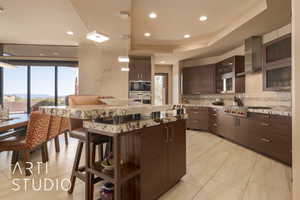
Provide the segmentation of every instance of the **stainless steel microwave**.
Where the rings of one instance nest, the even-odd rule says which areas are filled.
[[[151,91],[151,82],[145,81],[130,81],[129,84],[129,91]]]

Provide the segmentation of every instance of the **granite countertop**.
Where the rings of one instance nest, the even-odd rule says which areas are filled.
[[[272,109],[248,109],[248,112],[257,113],[266,114],[275,115],[288,116],[292,116],[292,112],[291,108],[286,107],[282,107],[278,106],[280,107],[272,107]],[[224,109],[224,106],[218,106],[206,104],[183,104],[184,107],[208,107],[215,108]]]
[[[84,128],[100,131],[105,133],[111,136],[115,134],[123,133],[132,131],[140,129],[159,125],[167,123],[174,122],[180,119],[187,119],[188,115],[185,115],[181,117],[183,118],[178,118],[174,116],[166,116],[161,118],[160,121],[155,121],[152,119],[144,119],[118,124],[106,124],[102,123],[94,122],[90,120],[84,122],[83,124]]]
[[[100,105],[93,105],[71,106],[41,106],[39,109],[41,112],[62,117],[80,119],[94,119],[98,117],[103,117],[101,118],[110,117],[123,116],[137,114],[148,114],[154,112],[173,110],[177,105],[146,105],[124,105],[120,106]]]

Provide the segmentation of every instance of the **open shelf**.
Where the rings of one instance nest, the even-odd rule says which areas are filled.
[[[122,165],[121,164],[120,181],[121,183],[125,182],[136,176],[137,176],[141,173],[141,169],[135,165],[130,163],[127,163]],[[87,170],[91,173],[105,180],[110,182],[115,183],[116,181],[114,177],[114,172],[105,172],[103,167],[101,166],[100,162],[96,162],[94,166],[92,168],[88,169]]]

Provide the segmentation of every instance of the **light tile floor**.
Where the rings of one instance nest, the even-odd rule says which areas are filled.
[[[291,168],[237,145],[208,133],[193,131],[187,131],[187,175],[173,188],[159,199],[163,200],[291,200]],[[52,200],[56,199],[61,200],[84,200],[84,184],[79,180],[77,181],[74,193],[71,195],[61,189],[47,192],[39,192],[32,189],[32,181],[25,184],[23,175],[18,172],[11,174],[10,165],[11,153],[7,152],[0,152],[0,200],[31,200],[35,199]],[[76,149],[77,141],[71,139],[67,148],[62,141],[61,148],[61,152],[56,155],[53,142],[49,144],[49,151],[50,161],[48,165],[48,174],[44,165],[39,175],[38,169],[34,168],[34,175],[30,178],[34,180],[36,188],[40,185],[39,180],[44,181],[46,177],[55,180],[61,180],[64,178],[69,178],[72,168],[73,161]],[[32,153],[32,161],[36,162],[41,160],[40,151]],[[21,190],[16,192],[11,190],[17,186],[12,183],[14,179],[20,186]],[[96,185],[95,191],[100,191],[101,183]],[[95,199],[99,198],[99,192],[95,192]],[[24,192],[25,186],[27,186],[26,192]]]

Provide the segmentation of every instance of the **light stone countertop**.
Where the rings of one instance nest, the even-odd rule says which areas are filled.
[[[99,105],[94,105],[72,106],[42,106],[38,109],[42,112],[47,114],[54,115],[62,117],[80,119],[94,119],[98,117],[103,117],[101,118],[110,117],[123,116],[137,114],[150,114],[153,112],[160,112],[164,111],[173,110],[177,105],[147,105],[143,104],[141,105],[129,105],[121,106]]]
[[[275,107],[271,109],[248,109],[248,112],[256,113],[267,114],[273,115],[288,116],[292,116],[292,112],[291,108],[283,108],[279,107],[277,108]],[[225,106],[218,106],[206,104],[183,104],[184,107],[208,107],[213,108],[224,109]]]

